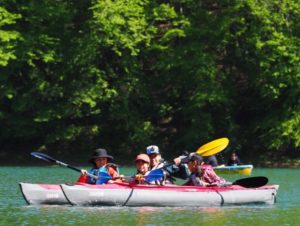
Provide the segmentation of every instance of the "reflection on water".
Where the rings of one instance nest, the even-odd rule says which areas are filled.
[[[78,175],[72,171],[64,168],[36,167],[0,167],[0,177],[8,179],[0,186],[0,225],[95,225],[203,225],[212,225],[216,226],[233,225],[262,225],[266,226],[271,225],[299,225],[300,219],[300,195],[299,190],[300,182],[299,177],[300,169],[254,169],[254,176],[267,176],[271,183],[280,185],[277,201],[275,205],[226,206],[222,207],[193,208],[189,207],[185,208],[157,207],[87,207],[63,206],[27,206],[21,194],[18,183],[20,182],[45,183],[59,183],[72,182],[77,179]],[[237,179],[236,176],[225,178],[233,181]]]
[[[255,219],[255,221],[264,225],[270,221],[274,222],[274,216],[279,218],[283,217],[275,206],[262,205],[260,206],[241,206],[197,208],[163,207],[86,207],[64,206],[28,206],[24,206],[16,207],[11,209],[5,223],[12,223],[7,221],[14,219],[13,222],[22,225],[40,225],[44,224],[49,225],[189,225],[197,223],[196,225],[203,224],[214,225],[218,226],[225,225],[238,225],[239,221],[251,223]]]
[[[235,207],[183,208],[178,207],[174,208],[168,207],[84,207],[62,206],[23,206],[11,209],[8,219],[15,219],[14,222],[22,225],[40,225],[44,224],[49,225],[128,225],[190,225],[196,223],[203,223],[211,225],[223,225],[227,222],[235,223],[243,219],[244,222],[249,217],[251,218],[260,214],[261,211],[265,212],[270,207],[239,207],[235,206]]]

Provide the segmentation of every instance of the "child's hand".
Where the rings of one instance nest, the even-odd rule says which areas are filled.
[[[206,182],[202,181],[203,186],[205,187],[210,186],[210,184]]]
[[[119,174],[119,178],[123,181],[125,181],[125,177],[122,173],[120,176]]]
[[[81,174],[83,175],[87,175],[87,171],[83,169],[81,169]]]
[[[178,157],[174,159],[173,160],[176,166],[177,165],[178,166],[181,162],[181,158],[179,157]]]
[[[145,179],[143,175],[141,174],[137,174],[135,177],[136,180],[139,181],[144,181]]]

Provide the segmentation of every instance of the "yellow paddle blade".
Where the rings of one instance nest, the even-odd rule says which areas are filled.
[[[200,155],[205,157],[213,155],[218,153],[226,148],[229,143],[229,139],[227,138],[220,138],[203,145],[196,151],[197,154],[201,154]]]

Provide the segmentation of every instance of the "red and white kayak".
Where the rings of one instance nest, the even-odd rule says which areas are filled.
[[[233,205],[256,204],[275,204],[277,191],[279,187],[278,185],[267,185],[257,188],[245,188],[237,185],[233,185],[224,187],[211,187],[189,186],[168,185],[164,186],[142,185],[130,185],[125,183],[98,185],[81,184],[69,185],[64,184],[58,185],[32,184],[20,183],[22,193],[28,204],[68,204],[82,206],[148,206],[163,207],[167,206],[172,207],[199,207],[212,206]]]

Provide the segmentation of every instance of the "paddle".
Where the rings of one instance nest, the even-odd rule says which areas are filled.
[[[231,184],[234,185],[238,185],[247,188],[257,188],[266,185],[268,182],[268,178],[266,177],[260,176],[256,176],[258,177],[250,177],[237,180]]]
[[[54,163],[58,165],[67,167],[75,171],[80,172],[81,172],[81,169],[75,167],[60,161],[55,159],[54,158],[43,153],[37,152],[31,152],[30,154],[35,157],[40,159],[45,160],[45,161]],[[98,179],[98,177],[94,175],[87,172],[87,175],[96,179]]]
[[[107,173],[105,172],[99,172],[99,177],[96,182],[96,184],[105,184],[110,180],[113,178]]]
[[[158,180],[160,180],[164,175],[164,171],[161,169],[157,169],[150,171],[150,173],[148,175],[144,176],[146,181],[150,183],[151,182]]]
[[[164,175],[164,173],[162,169],[157,169],[150,171],[148,175],[142,177],[145,178],[145,181],[150,182],[148,183],[161,179]],[[112,178],[108,173],[104,172],[100,172],[99,175],[100,179],[97,180],[96,184],[103,184],[107,183],[108,180],[115,179],[119,178],[120,177],[114,178]]]
[[[196,153],[204,157],[210,156],[218,153],[226,148],[229,143],[229,139],[227,138],[220,138],[203,145],[197,149]]]

